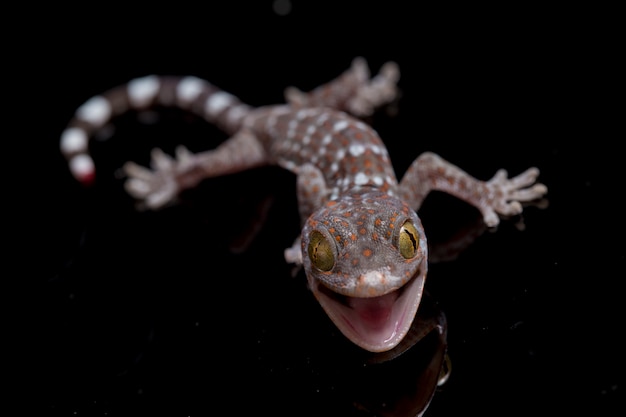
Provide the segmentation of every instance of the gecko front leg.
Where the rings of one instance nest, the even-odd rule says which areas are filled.
[[[416,211],[430,191],[435,190],[446,192],[476,207],[482,214],[485,224],[490,227],[498,226],[500,220],[499,215],[510,216],[520,214],[522,210],[522,203],[540,198],[547,193],[547,187],[540,183],[535,183],[540,171],[533,167],[512,178],[507,178],[507,172],[501,168],[489,181],[480,181],[433,153],[427,152],[418,157],[411,165],[401,180],[399,191],[401,195]]]
[[[123,168],[124,172],[128,177],[125,186],[127,192],[139,202],[140,208],[149,209],[159,209],[173,202],[181,191],[194,187],[203,179],[238,172],[267,163],[267,157],[262,146],[252,132],[245,129],[240,131],[213,150],[193,154],[180,145],[176,152],[176,158],[172,158],[157,148],[152,151],[151,170],[128,161]]]

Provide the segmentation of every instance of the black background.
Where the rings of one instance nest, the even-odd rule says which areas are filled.
[[[624,393],[622,284],[625,262],[622,151],[623,127],[616,124],[624,97],[617,92],[618,57],[624,51],[612,10],[512,6],[489,8],[443,6],[437,10],[391,2],[294,2],[286,17],[274,13],[272,1],[232,2],[225,6],[154,5],[141,10],[105,5],[86,10],[51,8],[15,12],[17,22],[4,66],[17,75],[5,81],[19,93],[6,114],[17,151],[4,154],[10,170],[5,206],[17,208],[20,218],[7,222],[18,229],[18,256],[7,259],[8,281],[30,284],[27,289],[5,295],[17,304],[8,319],[17,325],[17,356],[6,358],[17,367],[18,410],[58,416],[166,415],[171,416],[227,415],[375,416],[357,404],[357,360],[322,313],[305,286],[302,273],[293,277],[282,256],[299,231],[294,179],[291,173],[268,167],[206,182],[186,195],[182,204],[162,211],[137,213],[113,173],[126,159],[147,163],[150,148],[159,146],[170,152],[179,142],[196,151],[216,146],[226,136],[199,119],[167,111],[157,125],[138,124],[132,114],[119,120],[110,141],[93,143],[100,177],[95,187],[86,191],[73,181],[58,150],[58,138],[77,107],[93,95],[147,73],[190,75],[204,78],[255,106],[282,102],[282,90],[291,84],[307,91],[345,71],[354,56],[365,56],[374,72],[389,59],[400,64],[402,98],[387,112],[378,113],[371,121],[387,145],[399,177],[420,152],[433,151],[484,181],[504,167],[513,175],[535,165],[549,189],[547,208],[527,207],[521,217],[503,221],[496,232],[485,232],[453,261],[431,264],[427,288],[447,316],[452,373],[447,384],[437,390],[426,416],[493,415],[622,415]],[[476,220],[476,210],[447,196],[432,194],[419,212],[431,242],[441,241]],[[257,232],[250,231],[258,217],[265,218]],[[386,378],[407,379],[407,370]],[[252,236],[244,250],[232,250]]]

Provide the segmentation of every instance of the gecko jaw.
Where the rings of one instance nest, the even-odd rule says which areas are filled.
[[[423,291],[426,274],[426,269],[423,263],[411,279],[401,287],[379,296],[364,298],[344,296],[333,291],[318,281],[310,282],[312,291],[331,320],[347,338],[360,347],[371,352],[383,352],[394,348],[404,337],[410,328],[419,306]]]

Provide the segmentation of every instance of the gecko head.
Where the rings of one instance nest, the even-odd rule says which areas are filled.
[[[381,191],[369,191],[345,195],[338,200],[329,202],[311,215],[304,226],[302,234],[302,258],[310,289],[328,316],[343,334],[356,345],[371,352],[382,352],[394,348],[404,337],[411,326],[421,300],[427,269],[427,247],[425,234],[417,214],[404,202]]]

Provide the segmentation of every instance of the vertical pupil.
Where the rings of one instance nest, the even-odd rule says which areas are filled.
[[[403,225],[400,231],[399,240],[399,247],[401,254],[405,259],[409,259],[413,258],[416,254],[419,243],[417,233],[417,231],[411,222],[407,221]]]
[[[409,230],[405,229],[404,230],[404,231],[409,238],[412,244],[414,251],[417,247],[417,243],[416,238]]]

